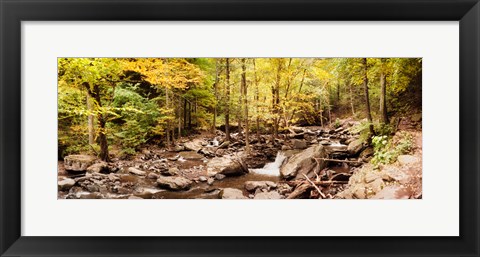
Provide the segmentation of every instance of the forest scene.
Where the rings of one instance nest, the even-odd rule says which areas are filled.
[[[422,199],[422,58],[58,58],[58,199]]]

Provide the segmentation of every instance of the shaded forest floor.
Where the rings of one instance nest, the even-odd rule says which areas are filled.
[[[399,155],[391,164],[373,164],[374,149],[360,139],[360,134],[352,129],[360,123],[351,119],[340,120],[338,126],[328,127],[311,126],[307,127],[294,127],[282,132],[276,139],[267,134],[258,136],[254,133],[250,135],[250,152],[246,154],[244,135],[240,133],[232,133],[230,141],[226,141],[224,132],[217,130],[215,134],[205,132],[192,136],[179,139],[174,146],[168,148],[151,145],[147,146],[138,154],[127,160],[113,157],[110,163],[99,162],[95,157],[80,155],[73,155],[58,163],[58,198],[63,199],[181,199],[186,198],[221,199],[274,199],[297,198],[350,199],[401,199],[422,197],[422,143],[421,120],[400,119],[397,131],[392,138],[393,142],[408,134],[413,138],[413,145],[408,153]]]

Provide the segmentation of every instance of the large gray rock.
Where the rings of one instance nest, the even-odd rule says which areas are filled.
[[[184,177],[178,176],[171,176],[167,177],[163,176],[160,176],[157,180],[157,182],[158,186],[164,188],[177,191],[180,190],[185,190],[189,189],[192,184],[192,181]]]
[[[262,192],[255,195],[254,199],[280,199],[283,197],[276,191],[272,191],[270,192]]]
[[[242,191],[238,189],[232,188],[223,188],[219,193],[219,198],[224,199],[246,199],[248,198],[244,196]]]
[[[307,174],[311,172],[317,166],[317,162],[313,158],[326,158],[327,156],[325,149],[322,145],[317,145],[308,148],[299,153],[293,155],[289,158],[285,164],[281,166],[280,171],[281,176],[286,179],[295,178],[303,178],[303,174]],[[318,160],[321,169],[325,168],[327,162],[320,160]]]
[[[64,164],[65,170],[73,172],[85,172],[87,169],[89,167],[95,163],[97,159],[96,157],[87,155],[69,155],[64,158]]]
[[[109,168],[108,163],[101,161],[103,162],[99,162],[92,165],[87,168],[87,172],[96,173],[107,173],[109,172]]]
[[[245,163],[241,160],[236,158],[226,157],[215,157],[210,160],[207,164],[207,174],[210,176],[214,176],[217,174],[222,174],[228,176],[235,176],[242,175],[248,173],[248,169]]]
[[[58,190],[60,190],[64,191],[68,190],[74,186],[76,182],[75,181],[74,179],[67,178],[59,181],[58,182]]]
[[[347,150],[350,155],[355,155],[359,154],[361,150],[363,150],[364,147],[363,142],[361,139],[357,139],[348,144]]]
[[[205,145],[207,144],[204,140],[200,139],[194,139],[194,140],[184,143],[184,146],[186,150],[197,152],[198,151],[201,149],[202,149],[203,145]]]
[[[307,148],[307,142],[305,140],[293,139],[292,142],[293,149],[303,149]]]

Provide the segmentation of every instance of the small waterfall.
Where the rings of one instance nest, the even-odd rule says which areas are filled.
[[[279,176],[280,174],[280,167],[285,159],[286,157],[283,152],[279,151],[274,162],[268,163],[262,168],[260,169],[252,169],[253,172],[259,174],[275,176]]]

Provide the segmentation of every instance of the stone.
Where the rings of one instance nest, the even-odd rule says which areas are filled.
[[[205,182],[207,181],[207,178],[204,176],[200,176],[198,179],[200,180],[198,181]]]
[[[97,159],[96,157],[87,155],[69,155],[64,158],[64,164],[65,170],[72,172],[84,172],[88,169],[87,168],[94,164]]]
[[[174,167],[164,170],[161,171],[161,174],[165,176],[175,176],[179,174],[179,169],[175,167]]]
[[[164,188],[176,191],[181,190],[186,190],[190,188],[192,184],[192,181],[184,177],[178,176],[170,176],[168,177],[164,176],[160,176],[157,180],[157,182],[158,186]]]
[[[307,142],[304,140],[294,139],[290,142],[292,142],[293,149],[303,149],[307,148]]]
[[[408,182],[409,178],[410,178],[409,175],[399,169],[395,167],[389,167],[391,166],[384,168],[382,171],[382,178],[386,181],[400,181],[398,182],[404,183]]]
[[[374,181],[375,180],[380,177],[380,175],[375,173],[374,172],[376,171],[371,171],[366,174],[364,179],[365,183],[369,183]]]
[[[210,160],[207,164],[207,172],[208,176],[213,176],[219,173],[228,176],[236,176],[245,174],[249,172],[247,167],[245,163],[240,159],[235,159],[225,156],[223,157],[215,157]]]
[[[246,181],[245,184],[245,188],[246,190],[251,192],[256,190],[257,188],[264,189],[276,188],[277,187],[276,183],[269,181]]]
[[[148,179],[158,179],[159,175],[153,172],[150,172],[147,176]]]
[[[208,178],[207,180],[207,184],[210,185],[212,185],[214,182],[214,178]]]
[[[413,114],[411,117],[411,121],[416,122],[420,122],[422,119],[422,114],[420,113],[416,113],[418,114]]]
[[[409,199],[410,197],[410,192],[405,188],[401,186],[397,185],[393,185],[385,187],[375,195],[371,198],[374,199]]]
[[[326,146],[325,147],[325,148],[327,152],[328,153],[345,152],[347,152],[347,145],[339,144],[331,144]]]
[[[222,174],[218,173],[216,175],[215,173],[215,177],[214,175],[215,179],[220,180],[224,179],[226,176]]]
[[[76,182],[74,181],[76,180],[69,178],[68,178],[58,181],[58,190],[64,191],[68,190],[74,186]]]
[[[188,160],[199,160],[203,158],[204,157],[203,155],[193,151],[187,151],[183,152],[180,152],[179,155],[185,159]]]
[[[184,151],[185,149],[186,148],[182,145],[175,145],[173,149],[173,151],[178,152]]]
[[[369,183],[370,188],[371,188],[374,193],[377,193],[382,190],[385,186],[385,184],[381,178],[378,178],[373,181],[374,182]]]
[[[128,172],[138,176],[145,176],[146,174],[146,172],[139,169],[133,167],[129,167],[128,170]]]
[[[127,198],[129,199],[143,199],[143,198],[136,196],[132,195]]]
[[[268,192],[263,192],[259,193],[254,196],[254,199],[282,199],[282,196],[276,191],[272,191]]]
[[[317,163],[313,158],[326,158],[327,156],[324,146],[320,145],[316,145],[308,148],[300,152],[289,157],[287,161],[281,166],[280,171],[281,176],[286,179],[295,178],[303,178],[303,174],[307,174],[313,170],[316,167]],[[320,166],[319,168],[322,169],[326,167],[326,162],[319,160]]]
[[[364,148],[363,141],[364,140],[358,139],[355,140],[348,144],[347,151],[350,155],[355,155],[359,154],[362,149]]]
[[[196,152],[202,149],[203,145],[205,145],[207,144],[204,140],[200,139],[194,139],[194,140],[184,143],[185,150],[193,151]]]
[[[113,173],[109,173],[108,175],[108,179],[113,182],[117,181],[118,179],[119,181],[119,177],[117,176]]]
[[[222,199],[246,199],[248,198],[244,196],[242,191],[238,189],[232,188],[223,188],[219,193],[219,198]]]
[[[410,165],[418,163],[420,161],[419,158],[416,157],[411,155],[399,155],[397,159],[400,164],[403,165]]]
[[[86,171],[92,173],[108,173],[109,171],[109,167],[107,162],[103,162],[103,161],[94,164],[88,167]]]
[[[374,155],[374,151],[372,147],[368,147],[360,153],[359,157],[363,159],[366,159]]]
[[[220,144],[218,148],[221,149],[228,148],[229,144],[230,146],[230,141],[225,141],[221,144]]]
[[[357,199],[366,199],[366,197],[365,188],[361,187],[357,187],[353,192],[353,197]]]

